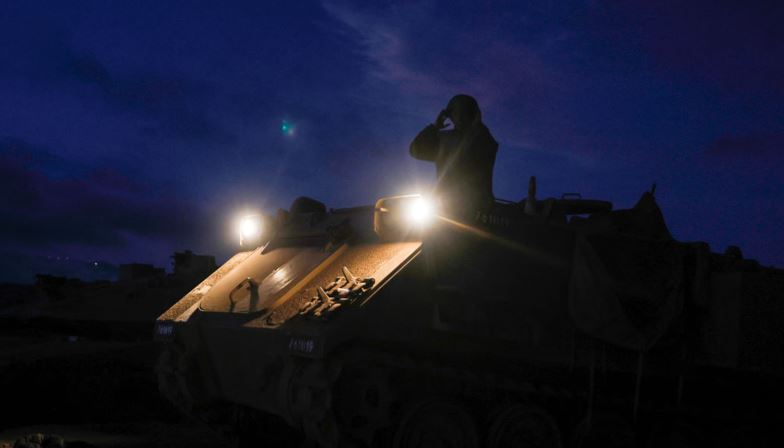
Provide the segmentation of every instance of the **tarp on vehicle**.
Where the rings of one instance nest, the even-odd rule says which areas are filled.
[[[569,301],[570,312],[576,326],[589,335],[615,345],[636,350],[647,350],[655,345],[676,328],[684,306],[684,273],[683,250],[674,240],[651,240],[630,236],[599,234],[583,235],[577,237],[575,249]]]

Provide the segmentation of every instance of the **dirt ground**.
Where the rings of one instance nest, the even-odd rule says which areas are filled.
[[[17,427],[0,432],[0,448],[11,448],[16,440],[26,435],[36,433],[61,435],[68,444],[86,447],[134,448],[157,447],[205,447],[227,448],[233,446],[230,442],[217,436],[210,430],[195,424],[181,423],[165,423],[149,421],[139,421],[127,423],[68,425],[42,425]]]
[[[136,342],[91,340],[87,338],[35,331],[17,332],[12,335],[0,335],[0,395],[4,404],[0,409],[0,447],[11,447],[18,438],[33,433],[56,434],[64,438],[68,446],[95,447],[228,447],[232,444],[201,424],[185,418],[159,395],[154,370],[158,347],[151,341]]]
[[[234,445],[200,423],[189,420],[160,396],[154,368],[159,348],[151,339],[155,318],[192,287],[194,279],[167,278],[152,282],[108,283],[66,282],[55,289],[30,285],[0,285],[0,447],[13,445],[20,437],[37,433],[62,436],[69,447],[226,447]]]

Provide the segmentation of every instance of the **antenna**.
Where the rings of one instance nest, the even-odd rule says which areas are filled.
[[[525,203],[524,212],[529,215],[532,215],[536,213],[536,197],[536,176],[531,176],[529,180],[528,193],[527,198]]]

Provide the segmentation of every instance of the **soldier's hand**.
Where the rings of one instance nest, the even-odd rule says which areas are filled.
[[[434,126],[438,129],[442,129],[446,127],[447,127],[447,125],[444,121],[448,118],[447,113],[447,112],[445,109],[440,111],[434,123]]]

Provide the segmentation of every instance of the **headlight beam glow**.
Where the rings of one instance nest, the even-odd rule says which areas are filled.
[[[408,221],[416,225],[425,225],[430,223],[434,218],[436,214],[436,209],[435,204],[431,201],[422,197],[418,197],[408,203],[405,212]]]
[[[240,240],[240,244],[242,245],[246,242],[258,239],[262,232],[262,228],[259,215],[250,215],[242,218],[239,223],[238,228]]]

